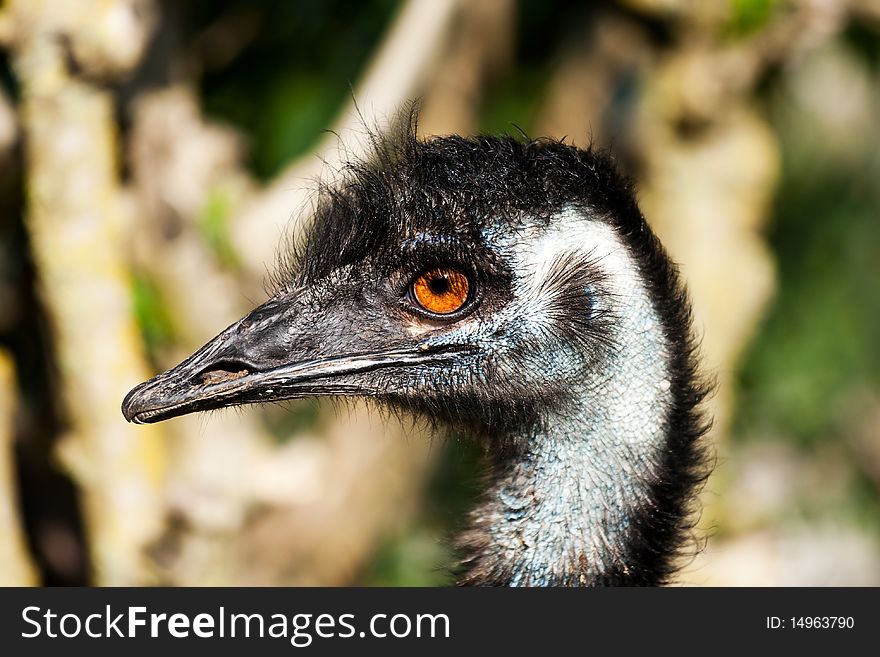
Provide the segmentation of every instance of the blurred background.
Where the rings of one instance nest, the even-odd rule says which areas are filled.
[[[333,181],[342,159],[364,153],[364,126],[389,127],[412,99],[420,99],[422,134],[524,133],[611,148],[622,168],[638,181],[641,208],[681,266],[690,285],[707,365],[720,384],[712,403],[717,468],[703,493],[702,550],[685,564],[678,582],[694,585],[880,585],[880,1],[876,0],[550,0],[312,0],[6,0],[0,3],[0,584],[332,585],[441,585],[450,583],[448,539],[479,492],[480,450],[466,442],[432,440],[417,428],[388,423],[359,409],[340,416],[321,404],[299,403],[181,418],[156,426],[130,427],[119,413],[120,400],[133,385],[175,363],[266,297],[263,286],[282,234],[307,224],[315,180]]]

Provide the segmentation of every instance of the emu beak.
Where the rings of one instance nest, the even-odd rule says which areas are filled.
[[[359,383],[356,375],[380,369],[443,363],[462,353],[460,349],[415,345],[392,349],[376,349],[351,334],[342,339],[321,328],[333,323],[326,318],[309,316],[306,311],[293,316],[290,309],[273,300],[264,304],[225,330],[177,366],[137,386],[128,393],[122,403],[122,412],[127,421],[139,424],[152,423],[190,413],[237,405],[309,397],[336,395],[375,395],[381,392]]]

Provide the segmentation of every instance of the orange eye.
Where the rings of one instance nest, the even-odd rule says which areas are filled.
[[[467,276],[459,271],[451,268],[443,267],[429,270],[421,274],[412,284],[412,292],[415,299],[422,308],[432,313],[439,314],[451,314],[463,307],[468,298],[470,286]]]

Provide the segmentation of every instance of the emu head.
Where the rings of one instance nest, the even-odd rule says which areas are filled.
[[[374,155],[367,162],[350,164],[343,184],[322,193],[311,230],[277,273],[278,289],[269,300],[232,325],[176,367],[134,388],[123,402],[124,417],[136,423],[154,422],[187,413],[235,405],[318,396],[366,396],[481,434],[500,436],[519,434],[523,424],[539,422],[548,409],[559,408],[584,387],[601,387],[619,344],[629,338],[620,321],[629,312],[633,331],[650,308],[625,309],[620,303],[636,280],[660,307],[678,294],[675,278],[655,238],[646,227],[629,187],[604,155],[547,140],[523,142],[510,138],[454,136],[421,141],[410,130],[402,137],[377,142]],[[663,351],[660,342],[643,346],[642,351]]]

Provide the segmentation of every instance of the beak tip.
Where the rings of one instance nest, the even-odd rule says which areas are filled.
[[[127,421],[134,424],[143,424],[138,419],[138,413],[142,410],[141,405],[140,393],[143,388],[143,383],[130,390],[123,400],[121,406],[121,410],[122,414]]]

